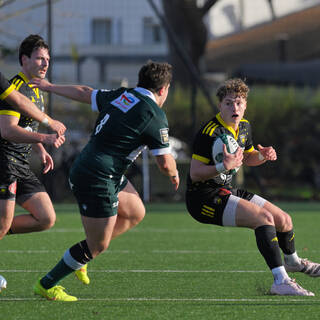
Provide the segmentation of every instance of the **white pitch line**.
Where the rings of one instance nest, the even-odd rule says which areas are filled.
[[[265,273],[270,271],[264,270],[91,270],[90,268],[90,273]],[[37,273],[46,272],[49,270],[23,270],[11,269],[13,270],[0,269],[1,274],[2,273]]]
[[[137,229],[130,230],[130,232],[135,233],[142,233],[140,232],[153,233],[214,233],[218,232],[223,233],[229,233],[232,231],[229,229],[213,229],[215,228],[209,229],[170,229],[162,228],[164,229],[156,228],[135,228]],[[52,233],[80,233],[78,232],[84,233],[84,232],[83,228],[53,228],[45,232]]]
[[[230,250],[150,250],[149,254],[150,253],[161,254],[253,254],[260,254],[257,249],[251,250],[234,250],[236,251]],[[5,253],[26,254],[44,254],[59,253],[63,253],[63,250],[19,250],[9,249],[7,250],[0,250],[0,253],[4,254]],[[106,254],[139,254],[139,251],[129,250],[108,250],[103,253]],[[319,250],[308,250],[308,253],[319,253]],[[301,252],[304,250],[297,250]],[[142,252],[146,254],[146,251]]]
[[[228,298],[224,299],[212,298],[78,298],[78,302],[85,301],[95,301],[116,302],[141,302],[149,301],[160,302],[258,302],[277,303],[281,304],[285,301],[286,302],[298,302],[305,303],[307,299],[303,298],[299,299],[285,297],[286,299],[284,300],[277,296],[273,299],[268,299],[264,298],[260,299],[259,298],[255,299],[236,299],[232,298],[228,299]],[[47,301],[40,298],[0,298],[0,302],[3,301],[37,301],[41,302],[42,301],[47,303]],[[320,301],[319,299],[313,299],[307,301],[314,303],[319,303]]]

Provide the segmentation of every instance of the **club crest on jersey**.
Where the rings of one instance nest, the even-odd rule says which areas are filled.
[[[242,135],[240,135],[240,142],[243,144],[245,144],[246,139],[246,135],[244,134]]]
[[[164,144],[169,143],[169,137],[168,130],[169,132],[168,128],[163,128],[161,129],[160,130],[161,142]]]
[[[129,111],[133,106],[137,104],[140,100],[132,94],[126,91],[123,93],[117,98],[111,102],[111,104],[119,109],[123,112],[125,113]]]

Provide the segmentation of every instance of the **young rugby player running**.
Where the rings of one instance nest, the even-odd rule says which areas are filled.
[[[120,88],[116,90],[94,90],[86,86],[65,86],[55,85],[40,79],[35,79],[34,83],[42,90],[49,91],[79,101],[91,104],[93,111],[99,112],[95,127],[90,140],[75,161],[70,172],[70,182],[79,206],[82,221],[87,238],[77,243],[67,250],[58,264],[46,275],[37,282],[34,287],[34,292],[50,300],[61,301],[77,301],[76,297],[67,294],[62,286],[56,285],[59,281],[74,271],[84,267],[87,263],[107,249],[111,240],[139,223],[145,215],[145,208],[137,192],[124,175],[128,167],[147,145],[156,161],[161,172],[168,176],[175,189],[179,187],[179,178],[175,161],[170,152],[167,119],[162,107],[167,97],[172,76],[172,67],[166,63],[149,62],[140,69],[139,74],[138,86],[132,89]]]

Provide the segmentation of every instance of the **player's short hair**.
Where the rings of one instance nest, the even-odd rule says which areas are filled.
[[[29,57],[30,58],[32,54],[33,51],[38,49],[41,48],[47,49],[49,53],[49,47],[48,45],[41,36],[35,34],[31,34],[23,40],[19,48],[19,62],[22,67],[22,56],[25,55]]]
[[[163,87],[170,84],[172,77],[172,67],[169,63],[163,62],[159,62],[149,61],[144,65],[142,66],[139,72],[138,78],[138,82],[137,86],[147,89],[155,93],[159,91]]]
[[[233,79],[226,80],[222,85],[218,87],[216,94],[220,102],[229,94],[235,94],[245,99],[247,99],[249,91],[248,87],[242,79],[237,78],[233,78]]]

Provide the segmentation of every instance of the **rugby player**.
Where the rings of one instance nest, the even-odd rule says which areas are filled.
[[[94,90],[90,87],[78,85],[73,86],[55,85],[39,78],[34,80],[34,84],[42,90],[49,91],[79,101],[91,104],[93,112],[98,110],[99,114],[90,140],[75,161],[70,172],[70,183],[79,206],[83,226],[85,230],[86,238],[69,248],[55,267],[35,284],[33,292],[50,300],[59,301],[76,301],[77,298],[66,293],[63,287],[56,285],[59,281],[74,271],[84,267],[87,263],[107,249],[111,240],[135,226],[142,220],[145,214],[145,208],[136,190],[124,175],[126,170],[147,145],[154,156],[160,171],[168,177],[176,190],[180,182],[175,160],[170,152],[167,119],[162,107],[167,97],[172,76],[172,67],[167,63],[159,63],[150,61],[140,69],[138,84],[136,88],[127,89],[122,87],[115,90]]]
[[[273,147],[265,147],[258,145],[256,150],[253,145],[250,123],[243,118],[247,106],[248,86],[240,79],[230,79],[220,86],[217,91],[219,113],[211,119],[198,131],[193,144],[193,151],[187,183],[186,198],[187,209],[192,217],[201,223],[232,227],[246,227],[254,230],[258,249],[265,260],[273,275],[274,279],[271,289],[271,294],[282,295],[293,295],[314,296],[312,292],[304,289],[288,276],[287,272],[302,272],[313,277],[320,277],[320,264],[299,257],[295,249],[295,237],[291,217],[277,206],[256,194],[232,187],[232,176],[228,171],[239,167],[243,164],[249,166],[258,166],[277,159],[277,154]],[[222,134],[229,134],[238,142],[239,147],[234,154],[228,153],[225,144],[223,162],[215,164],[212,155],[212,147],[215,139]],[[283,264],[280,248],[285,256]]]
[[[65,127],[61,122],[51,119],[43,113],[43,97],[38,89],[34,89],[28,85],[28,79],[34,76],[44,76],[49,64],[49,55],[47,46],[40,37],[30,36],[23,41],[20,47],[19,58],[22,67],[22,71],[9,84],[1,73],[0,131],[0,240],[7,234],[40,231],[50,228],[55,223],[55,213],[49,197],[44,188],[29,167],[29,158],[31,150],[31,143],[35,146],[44,165],[43,173],[46,173],[53,168],[53,162],[51,157],[45,150],[42,144],[52,145],[58,148],[64,143],[65,139],[64,135]],[[38,120],[54,129],[59,134],[42,134],[37,132],[39,123],[29,116],[33,116]],[[14,217],[15,204],[17,202],[30,213]],[[28,116],[21,114],[16,110],[28,113]]]

